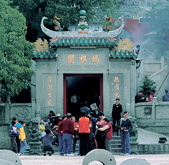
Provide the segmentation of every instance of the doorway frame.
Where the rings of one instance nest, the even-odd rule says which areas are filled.
[[[67,95],[66,86],[67,88],[66,83],[66,78],[69,77],[99,77],[100,79],[100,111],[103,111],[103,74],[63,74],[63,84],[64,82],[63,87],[64,87],[63,90],[63,95],[64,93],[63,98],[63,108],[64,108],[63,110],[64,116],[67,112],[67,102],[66,97],[67,99]]]

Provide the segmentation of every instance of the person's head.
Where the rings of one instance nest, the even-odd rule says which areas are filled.
[[[126,118],[128,117],[129,113],[126,111],[123,112],[123,117]]]
[[[139,95],[143,95],[144,92],[140,90],[138,93]]]
[[[64,120],[68,117],[65,115],[64,115],[62,116],[62,120]]]
[[[81,117],[85,117],[86,115],[86,113],[85,112],[81,112],[80,115]]]
[[[76,120],[75,116],[73,116],[72,115],[71,120],[75,122]]]
[[[104,118],[104,113],[103,112],[99,112],[98,115],[98,116],[100,119]]]
[[[52,129],[58,131],[58,125],[55,125],[55,127],[54,125]]]
[[[165,91],[166,95],[168,92],[167,88]]]
[[[115,102],[117,103],[115,104],[119,104],[120,100],[119,98],[116,98]]]
[[[49,111],[49,115],[54,116],[55,116],[54,112],[53,111]]]
[[[156,91],[155,90],[151,90],[151,92],[155,94]]]
[[[106,122],[104,123],[109,123],[109,119],[107,118],[102,119]]]
[[[11,122],[12,126],[15,126],[16,122],[14,121]]]
[[[16,121],[15,122],[18,120],[14,117],[13,116],[12,121]]]
[[[25,122],[23,121],[19,121],[19,123],[23,126],[25,126]]]
[[[157,91],[153,90],[152,89],[151,94],[154,98],[156,96],[155,92]]]
[[[57,113],[56,116],[57,119],[61,120],[61,114],[59,113]]]
[[[46,134],[50,134],[50,130],[48,129],[46,130],[45,131]]]
[[[67,113],[67,116],[70,116],[71,119],[72,114],[71,113]]]
[[[91,117],[93,117],[94,113],[90,111],[88,115]]]
[[[71,119],[71,116],[73,115],[67,115],[67,118],[70,119]]]

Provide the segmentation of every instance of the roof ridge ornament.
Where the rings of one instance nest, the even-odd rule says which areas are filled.
[[[40,24],[42,30],[45,34],[51,38],[56,37],[97,37],[101,38],[106,37],[115,37],[119,35],[122,31],[124,27],[124,21],[120,16],[119,19],[121,22],[121,24],[117,29],[108,31],[100,31],[102,32],[96,31],[91,31],[93,32],[88,31],[88,27],[87,29],[88,24],[86,24],[84,30],[85,28],[85,33],[79,33],[79,31],[53,31],[49,29],[44,26],[44,20],[49,18],[46,17],[42,17],[41,24],[41,26]]]
[[[80,16],[80,20],[81,18],[80,22],[79,22],[77,27],[76,28],[79,34],[80,33],[88,33],[89,29],[88,23],[86,21],[86,11],[85,10],[82,10],[79,12]]]

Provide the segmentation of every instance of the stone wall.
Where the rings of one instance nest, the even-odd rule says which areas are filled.
[[[138,127],[154,132],[162,134],[169,136],[169,128],[168,130],[169,124],[169,102],[165,102],[159,101],[158,102],[156,98],[154,98],[153,102],[147,102],[139,103],[135,104],[135,115],[137,123]],[[27,125],[25,129],[28,136],[28,131],[27,131],[29,124],[30,120],[35,117],[36,117],[39,110],[38,105],[37,106],[33,100],[32,103],[28,104],[0,104],[0,146],[1,150],[3,148],[8,149],[10,144],[10,139],[8,135],[9,133],[9,126],[12,117],[15,117],[20,120],[24,120],[25,121]]]
[[[124,108],[124,110],[130,111],[131,109],[134,110],[134,107],[130,108],[131,99],[129,98],[134,98],[136,91],[135,87],[136,85],[136,80],[135,76],[136,64],[134,60],[128,59],[110,59],[108,55],[110,54],[110,48],[87,48],[89,49],[81,48],[57,48],[57,59],[36,59],[36,102],[38,105],[42,118],[48,115],[49,111],[51,110],[62,115],[67,113],[67,106],[64,99],[66,98],[66,84],[64,80],[65,76],[70,74],[79,75],[86,75],[84,74],[93,75],[101,75],[103,79],[103,85],[102,83],[103,92],[103,110],[106,116],[111,116],[112,106],[114,104],[115,98],[119,97]],[[74,57],[72,62],[70,57]],[[85,56],[85,59],[81,58]]]
[[[14,104],[6,103],[8,104],[2,103],[4,104],[0,104],[0,149],[9,149],[10,145],[9,128],[10,123],[12,118],[15,117],[19,120],[21,120],[25,122],[26,123],[26,127],[25,130],[28,138],[28,129],[30,120],[35,117],[36,107],[35,109],[35,104],[33,101],[32,103],[28,103],[22,104],[23,103]],[[29,142],[29,139],[28,140]]]
[[[35,117],[36,112],[35,103],[31,102],[33,103],[12,103],[14,104],[6,103],[0,104],[0,124],[8,124],[10,123],[12,118],[15,117],[19,120],[22,120],[26,122],[30,121],[33,117]]]
[[[168,130],[169,124],[169,102],[156,101],[158,100],[155,98],[154,97],[153,102],[149,102],[137,103],[135,106],[135,118],[136,116],[138,126],[141,128],[154,132],[166,135],[167,136],[169,136],[169,128]]]

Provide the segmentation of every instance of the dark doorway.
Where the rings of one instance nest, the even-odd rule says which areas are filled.
[[[103,79],[101,74],[97,74],[99,75],[65,75],[64,78],[64,113],[70,113],[74,114],[76,110],[74,109],[78,109],[79,110],[82,106],[84,101],[88,101],[89,105],[92,103],[92,99],[93,95],[97,92],[100,97],[100,110],[102,110],[103,104],[102,102],[103,94],[102,90],[103,86],[102,79]],[[72,107],[72,103],[71,99],[73,95],[77,95],[78,100],[77,101],[78,103],[79,104],[74,107]]]

